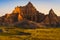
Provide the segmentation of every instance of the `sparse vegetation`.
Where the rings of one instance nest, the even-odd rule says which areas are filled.
[[[10,29],[6,27],[1,27],[0,29],[4,30],[2,31],[4,32],[0,32],[0,40],[60,40],[60,28],[48,28],[42,29],[44,28],[38,29],[26,29],[14,28],[10,28]],[[7,32],[7,30],[8,30],[8,31]],[[20,35],[21,34],[23,35]]]

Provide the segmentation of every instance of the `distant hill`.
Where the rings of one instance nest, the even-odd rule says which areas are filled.
[[[54,13],[53,9],[52,9],[49,11],[49,14],[46,15],[44,15],[44,13],[42,13],[36,10],[36,8],[33,6],[33,4],[30,2],[27,5],[24,6],[17,6],[17,7],[15,7],[15,8],[11,14],[7,14],[1,17],[0,17],[0,24],[1,26],[3,25],[3,26],[7,26],[8,25],[9,26],[10,25],[11,26],[11,25],[14,25],[14,26],[23,26],[23,27],[26,27],[28,23],[28,28],[34,28],[34,27],[36,28],[38,26],[36,23],[40,23],[39,27],[42,25],[43,26],[44,25],[44,26],[59,26],[60,25],[60,20],[59,17]],[[32,24],[32,22],[36,22]],[[29,21],[26,21],[26,20],[29,20]],[[29,22],[29,21],[32,21],[32,22]],[[24,26],[24,25],[26,25]],[[24,20],[25,20],[25,21]],[[26,23],[25,22],[26,22]],[[34,25],[35,24],[35,25]]]

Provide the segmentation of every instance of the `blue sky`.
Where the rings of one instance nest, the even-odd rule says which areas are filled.
[[[0,0],[0,16],[5,15],[7,13],[11,13],[14,9],[16,6],[22,6],[26,5],[29,1],[33,2],[32,3],[38,11],[44,13],[44,14],[48,14],[50,9],[52,8],[57,15],[60,16],[60,0],[4,0]]]

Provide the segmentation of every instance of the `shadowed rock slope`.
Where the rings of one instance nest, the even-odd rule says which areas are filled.
[[[44,20],[41,22],[45,25],[52,26],[59,26],[59,18],[58,17],[54,12],[52,8],[49,12],[50,13],[46,15]]]

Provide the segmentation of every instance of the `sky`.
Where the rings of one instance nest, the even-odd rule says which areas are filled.
[[[0,0],[0,16],[2,16],[8,13],[11,14],[9,13],[13,13],[12,12],[16,6],[24,6],[30,1],[35,7],[38,11],[44,13],[44,14],[48,14],[50,9],[52,8],[54,10],[55,14],[58,14],[56,15],[60,16],[60,0]]]

